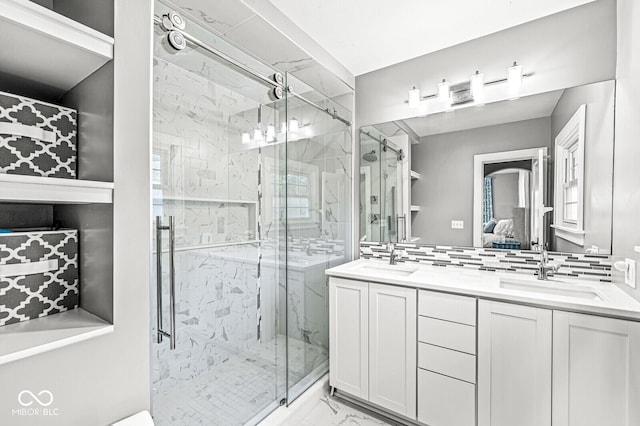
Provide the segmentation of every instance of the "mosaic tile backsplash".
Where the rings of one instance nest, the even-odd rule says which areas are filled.
[[[395,246],[400,255],[398,262],[415,262],[429,264],[442,267],[461,267],[485,271],[513,272],[533,275],[537,275],[537,266],[540,256],[539,252],[519,250],[511,250],[411,244],[403,244],[399,243]],[[612,282],[612,275],[611,271],[612,263],[609,255],[582,254],[549,252],[549,260],[560,264],[559,271],[552,275],[604,282]],[[367,242],[360,242],[360,249],[361,257],[366,259],[373,258],[389,259],[389,252],[385,243]]]

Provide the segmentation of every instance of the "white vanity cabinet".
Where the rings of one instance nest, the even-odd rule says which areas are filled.
[[[551,424],[552,310],[484,300],[480,300],[478,322],[478,426],[547,426]]]
[[[330,385],[364,400],[368,400],[369,392],[369,301],[369,286],[368,282],[355,281],[332,277],[330,281],[329,288],[330,359]]]
[[[410,288],[370,283],[369,291],[369,400],[373,403],[410,418],[415,418],[416,414],[416,290]]]
[[[330,385],[347,395],[418,423],[435,426],[640,426],[640,322],[589,314],[582,314],[503,301],[490,300],[463,294],[453,294],[392,284],[383,284],[330,276]]]
[[[616,319],[558,311],[553,311],[553,426],[625,426],[640,425],[640,323]]]
[[[470,297],[420,290],[418,302],[418,413],[417,417],[420,422],[433,426],[476,426],[476,298]]]
[[[330,384],[339,390],[372,403],[408,418],[416,418],[416,289],[341,279],[332,277],[330,283]]]

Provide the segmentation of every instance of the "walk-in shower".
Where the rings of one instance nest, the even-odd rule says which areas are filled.
[[[359,130],[360,149],[362,153],[360,164],[360,236],[362,241],[376,241],[401,242],[407,239],[407,213],[405,209],[403,195],[405,191],[407,166],[405,151],[384,134],[373,126],[365,126]]]
[[[156,424],[253,424],[278,406],[291,401],[328,370],[328,297],[324,269],[351,260],[352,160],[351,111],[288,74],[282,74],[236,48],[178,10],[176,14],[164,3],[156,3],[154,32],[153,211],[151,219],[156,230],[154,281],[150,287],[156,305],[152,311],[152,408]]]

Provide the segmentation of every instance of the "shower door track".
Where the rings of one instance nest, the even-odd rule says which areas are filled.
[[[248,66],[238,61],[190,34],[182,29],[174,26],[170,29],[166,28],[163,22],[164,17],[154,16],[154,24],[159,26],[164,32],[176,32],[182,35],[184,39],[214,55],[223,61],[252,78],[256,80],[271,86],[275,89],[282,92],[286,91],[296,98],[317,109],[350,127],[352,122],[340,116],[335,109],[324,108],[316,103],[293,91],[293,87],[282,84],[283,79],[281,73],[277,72],[271,77],[265,76]]]
[[[381,145],[395,153],[395,154],[400,155],[403,153],[401,149],[394,148],[386,138],[382,139],[379,138],[368,132],[364,130],[360,130],[360,133],[364,134],[374,140],[381,144]]]

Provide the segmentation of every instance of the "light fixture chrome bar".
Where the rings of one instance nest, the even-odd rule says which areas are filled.
[[[379,143],[384,147],[390,150],[396,154],[398,155],[402,155],[403,154],[403,150],[401,149],[397,149],[391,146],[386,138],[382,139],[379,138],[375,136],[369,132],[361,129],[360,133],[364,134],[372,139],[373,139]]]
[[[509,80],[506,78],[501,78],[503,79],[499,79],[490,81],[484,83],[484,86],[489,86],[493,85],[507,82]],[[427,95],[420,97],[420,101],[435,98],[437,98],[437,94],[429,94],[431,95]],[[522,79],[530,77],[534,75],[534,73],[530,73],[526,74],[522,74]],[[456,84],[451,84],[450,83],[451,87],[457,86],[459,84],[465,84],[463,83],[460,83]],[[409,103],[409,101],[405,99],[404,103]]]
[[[179,28],[175,27],[171,30],[180,33],[186,40],[210,53],[246,75],[271,86],[277,90],[287,91],[297,98],[329,115],[334,119],[338,120],[351,127],[351,122],[338,115],[336,111],[332,111],[328,108],[324,108],[314,102],[307,99],[301,95],[294,92],[291,87],[286,87],[275,79],[262,75],[257,71],[202,41],[196,37]],[[162,17],[154,16],[154,24],[159,26],[162,30],[166,31],[162,24]]]

